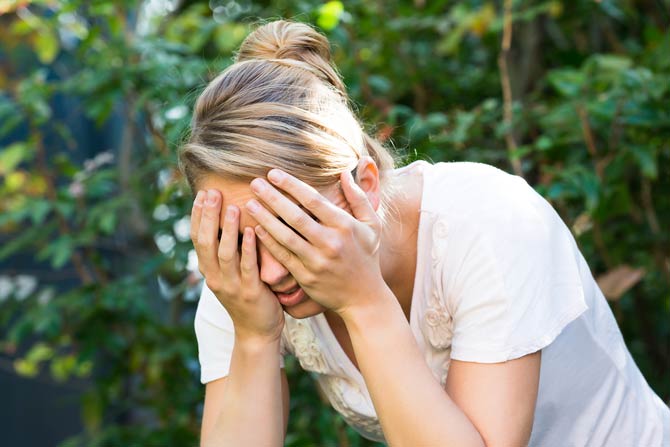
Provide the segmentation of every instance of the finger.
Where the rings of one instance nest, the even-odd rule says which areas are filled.
[[[233,275],[237,276],[239,263],[238,239],[239,231],[239,209],[233,205],[229,205],[226,209],[221,239],[218,248],[218,255],[219,265],[224,276],[229,277]]]
[[[198,191],[194,201],[191,214],[190,227],[190,237],[194,244],[197,242],[197,237],[201,219],[205,193],[202,191]]]
[[[268,178],[273,185],[288,193],[324,224],[335,226],[339,220],[345,216],[346,212],[334,205],[314,188],[298,179],[278,169],[272,169],[268,174]]]
[[[356,184],[351,173],[348,171],[344,171],[341,175],[342,190],[355,218],[362,222],[375,222],[378,218],[377,214],[364,191]]]
[[[206,199],[204,203],[200,224],[198,231],[196,249],[201,270],[207,279],[207,275],[216,275],[219,269],[217,253],[218,241],[218,232],[220,225],[220,216],[219,212],[221,204],[221,199],[219,191],[213,190],[208,190]]]
[[[255,232],[262,243],[274,258],[281,264],[286,267],[296,280],[300,281],[301,276],[305,269],[303,262],[275,239],[260,225],[255,226]]]
[[[243,239],[241,251],[240,272],[242,282],[247,285],[255,285],[260,282],[257,257],[256,239],[254,231],[251,227],[245,227],[243,234]]]
[[[317,222],[295,203],[263,179],[257,178],[251,182],[251,187],[255,194],[273,211],[287,223],[290,227],[294,229],[305,238],[313,243],[322,228]]]
[[[246,203],[246,208],[252,217],[277,241],[294,254],[304,259],[311,255],[313,249],[308,241],[304,239],[291,228],[271,213],[257,201],[253,199]],[[303,214],[305,220],[310,220],[314,225],[318,225],[301,210],[293,204],[297,211]],[[313,240],[316,233],[313,231],[309,231]],[[304,228],[306,226],[300,223],[299,226]],[[296,231],[301,231],[297,227]]]

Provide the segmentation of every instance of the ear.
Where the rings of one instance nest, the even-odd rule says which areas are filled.
[[[358,163],[354,177],[357,185],[361,188],[366,195],[374,210],[377,211],[379,207],[381,197],[379,170],[372,158],[368,156],[363,156]]]

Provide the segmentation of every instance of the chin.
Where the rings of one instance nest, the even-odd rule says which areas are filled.
[[[328,309],[324,307],[315,301],[308,297],[304,301],[293,306],[287,307],[282,306],[284,311],[293,318],[298,319],[302,319],[314,316],[324,312]]]

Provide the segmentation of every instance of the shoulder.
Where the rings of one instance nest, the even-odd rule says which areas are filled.
[[[458,274],[491,280],[495,278],[501,284],[523,283],[529,276],[538,275],[542,278],[552,277],[563,263],[573,265],[578,255],[578,248],[569,229],[548,201],[538,193],[521,177],[512,175],[492,166],[479,163],[439,163],[426,170],[423,210],[433,216],[434,222],[431,240],[433,262],[443,265],[450,278]],[[571,267],[572,278],[576,281],[576,269]]]
[[[483,241],[498,255],[505,259],[504,252],[534,251],[533,247],[542,242],[546,243],[558,233],[570,232],[548,201],[538,193],[521,177],[513,175],[488,164],[465,162],[452,162],[425,166],[423,171],[424,183],[421,211],[432,215],[438,225],[434,230],[443,238],[449,235],[451,252],[460,246],[465,252],[477,242],[480,246]]]
[[[494,216],[498,219],[507,217],[515,211],[523,210],[530,211],[538,206],[542,208],[546,206],[544,199],[521,177],[510,174],[494,166],[481,163],[467,162],[452,162],[429,165],[424,168],[424,202],[421,209],[428,211],[442,212],[451,211],[465,217],[472,214]]]

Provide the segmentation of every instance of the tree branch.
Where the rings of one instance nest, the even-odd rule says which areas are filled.
[[[501,48],[498,58],[498,64],[500,72],[502,92],[503,94],[503,121],[506,127],[505,138],[508,153],[508,157],[513,169],[514,173],[519,176],[523,176],[520,159],[517,157],[516,152],[518,147],[514,136],[513,121],[513,102],[512,91],[507,61],[509,56],[512,37],[512,0],[505,0],[503,10],[503,15],[504,23]]]

